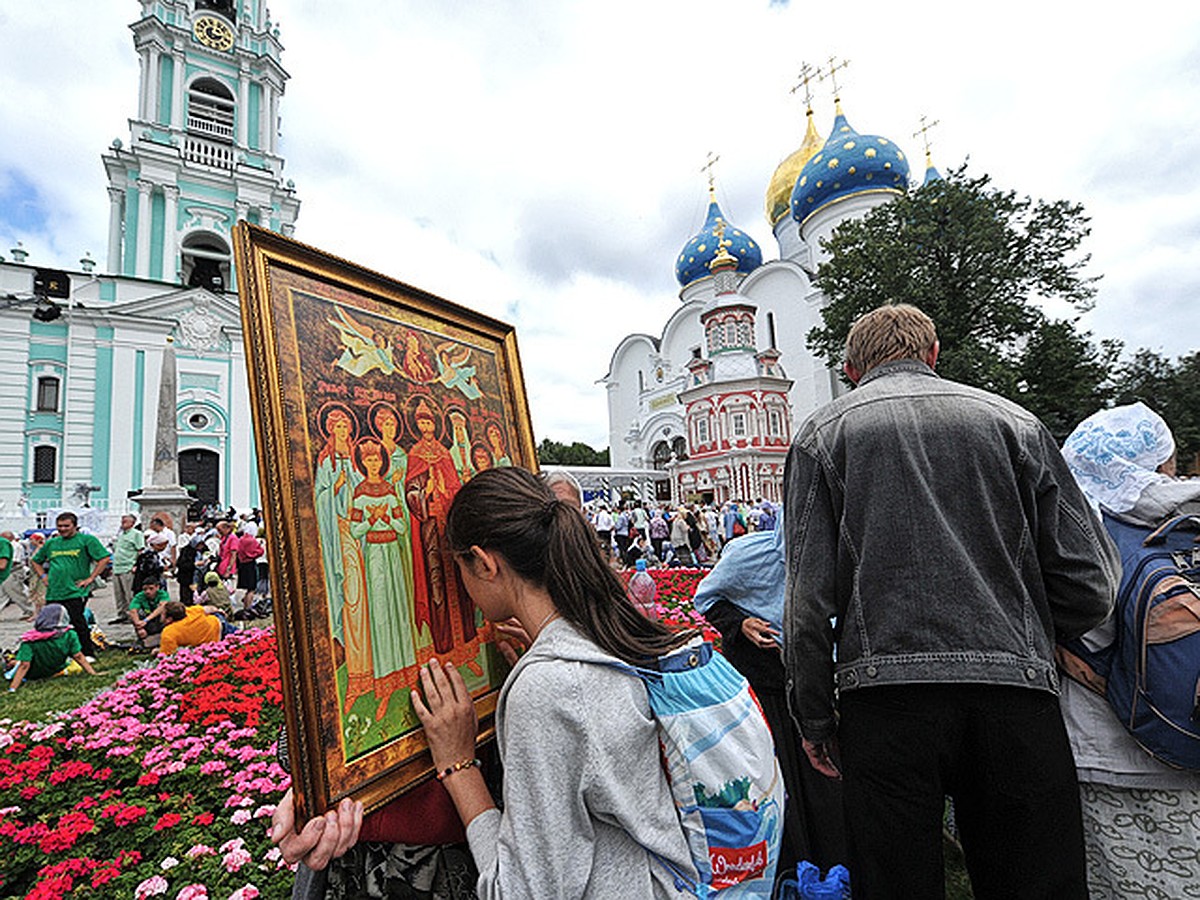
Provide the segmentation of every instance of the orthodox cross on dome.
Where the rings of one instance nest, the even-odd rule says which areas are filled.
[[[707,155],[707,161],[701,168],[701,173],[706,173],[707,175],[710,198],[715,198],[714,175],[714,167],[721,157],[710,150]]]
[[[920,137],[923,141],[927,163],[931,160],[931,151],[932,143],[929,138],[928,132],[941,123],[939,119],[928,123],[926,115],[920,115],[921,127],[911,135],[915,138]]]
[[[803,89],[806,108],[811,110],[813,95],[810,87],[810,83],[815,80],[819,82],[822,78],[822,71],[819,67],[814,69],[806,62],[802,62],[797,84],[790,89],[790,93],[794,94]]]
[[[732,242],[725,240],[726,223],[723,217],[718,217],[716,225],[712,231],[717,238],[718,244],[718,249],[731,246]]]
[[[831,56],[828,61],[829,65],[828,71],[817,71],[816,76],[818,81],[823,82],[827,79],[831,81],[833,90],[833,95],[836,102],[840,99],[840,90],[837,81],[836,74],[838,70],[847,68],[850,63],[849,59],[838,62],[835,56]]]

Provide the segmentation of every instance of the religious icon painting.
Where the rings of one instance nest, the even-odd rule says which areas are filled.
[[[433,775],[431,758],[410,698],[420,666],[434,657],[457,666],[474,698],[484,740],[491,738],[497,693],[507,670],[487,624],[464,589],[444,528],[455,492],[485,467],[537,464],[514,331],[510,326],[256,226],[238,223],[234,238],[250,390],[269,546],[293,785],[301,822],[349,795],[373,809]]]

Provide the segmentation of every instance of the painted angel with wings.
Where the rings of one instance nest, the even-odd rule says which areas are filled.
[[[340,307],[334,307],[339,320],[328,318],[328,322],[337,330],[343,349],[340,357],[333,362],[333,366],[342,368],[357,378],[377,368],[385,374],[393,374],[396,369],[393,358],[393,351],[389,340],[382,332],[374,331],[355,320]]]
[[[438,345],[435,352],[435,358],[438,369],[439,380],[448,388],[457,389],[468,399],[478,399],[483,395],[476,379],[476,367],[465,365],[470,356],[471,348],[455,342],[443,342]]]

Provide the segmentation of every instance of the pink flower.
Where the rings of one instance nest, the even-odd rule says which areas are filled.
[[[208,900],[207,888],[202,884],[195,883],[183,887],[176,895],[175,900]]]
[[[216,851],[212,847],[202,844],[196,844],[186,851],[185,855],[189,858],[195,858],[200,856],[215,855]]]
[[[168,888],[168,882],[161,876],[155,875],[139,883],[135,890],[135,900],[142,900],[149,897],[164,894]]]
[[[233,849],[226,853],[222,859],[222,863],[228,872],[232,873],[236,872],[246,864],[251,861],[252,857],[250,853],[244,849],[239,847]]]
[[[230,818],[232,823],[235,825],[243,825],[252,818],[251,814],[249,810],[242,808],[236,810]]]
[[[252,884],[248,884],[234,892],[229,896],[228,900],[254,900],[260,896],[259,890]]]

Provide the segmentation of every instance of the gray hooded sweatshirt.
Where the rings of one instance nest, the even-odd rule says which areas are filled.
[[[499,696],[496,721],[499,748],[504,767],[504,812],[493,809],[476,816],[467,827],[468,841],[479,870],[478,893],[482,900],[497,898],[618,898],[626,900],[691,896],[674,888],[674,878],[651,852],[693,878],[697,877],[661,765],[657,733],[644,684],[636,677],[602,664],[615,661],[565,620],[550,621],[510,674]]]

